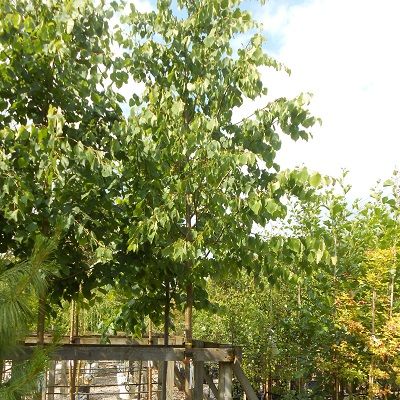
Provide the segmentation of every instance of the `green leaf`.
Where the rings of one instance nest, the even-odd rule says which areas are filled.
[[[249,206],[252,211],[257,215],[258,215],[259,211],[261,208],[262,204],[260,200],[256,197],[251,197],[249,200]]]
[[[174,102],[171,108],[173,115],[178,116],[182,115],[184,108],[184,103],[180,100],[178,100]]]
[[[211,34],[209,34],[204,40],[204,44],[206,48],[208,48],[212,46],[213,45],[215,41],[215,37]]]
[[[67,157],[63,155],[64,156],[61,156],[60,162],[63,167],[66,168],[68,167],[69,163],[69,161]]]
[[[314,173],[310,176],[309,181],[310,185],[314,187],[318,187],[320,185],[322,178],[321,174],[319,173]]]
[[[384,181],[383,185],[384,187],[388,187],[393,186],[394,183],[392,179],[388,179]]]
[[[279,207],[273,199],[267,199],[265,203],[266,210],[272,215],[279,209]]]
[[[298,253],[300,252],[302,245],[300,240],[296,238],[289,238],[288,243],[288,247],[295,252]]]
[[[315,261],[318,265],[322,259],[323,255],[324,255],[324,251],[322,249],[318,249],[316,252]]]
[[[18,222],[18,209],[15,210],[9,213],[9,218],[15,221],[16,222]]]
[[[72,31],[74,27],[75,22],[74,21],[71,17],[67,22],[66,31],[67,34],[71,34]]]
[[[110,164],[104,164],[102,168],[102,176],[104,177],[108,177],[112,175],[112,168]]]
[[[13,24],[15,28],[19,28],[20,25],[22,20],[20,15],[18,14],[13,14],[12,19]]]

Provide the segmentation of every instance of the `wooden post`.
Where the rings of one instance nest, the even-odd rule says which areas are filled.
[[[157,391],[157,399],[160,400],[165,400],[166,398],[166,362],[162,361],[155,362],[155,364],[158,373],[158,377],[157,381],[158,383],[158,387],[161,387],[161,391]]]
[[[49,364],[49,370],[48,374],[49,374],[48,378],[47,391],[47,400],[54,400],[55,382],[55,374],[56,362],[52,360]]]
[[[218,400],[232,400],[232,391],[233,367],[233,363],[229,362],[219,362],[219,376],[218,393],[219,395]]]
[[[173,361],[168,361],[167,364],[166,388],[166,400],[173,400],[174,398],[173,387],[174,389],[175,371],[175,362]]]
[[[136,361],[129,361],[130,369],[130,370],[132,374],[133,392],[131,397],[132,399],[136,399],[138,400],[138,394],[140,391],[140,383],[141,385],[140,378],[141,373],[140,371],[141,367],[140,362]]]
[[[68,365],[67,360],[63,360],[61,361],[60,378],[60,387],[61,385],[60,392],[61,394],[63,399],[67,397],[66,396],[68,392],[68,377],[67,379],[68,371]]]
[[[204,371],[204,362],[200,361],[195,361],[194,364],[194,381],[193,396],[193,400],[202,400],[203,398],[203,393]]]
[[[139,385],[137,387],[137,400],[140,400],[141,396],[142,386],[142,375],[143,363],[141,360],[139,363],[138,381]]]

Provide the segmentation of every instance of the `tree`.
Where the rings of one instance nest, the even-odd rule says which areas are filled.
[[[54,275],[57,271],[57,265],[50,259],[57,244],[57,237],[50,240],[38,235],[35,241],[33,252],[28,259],[19,259],[9,253],[2,254],[0,258],[0,366],[3,371],[3,361],[16,348],[19,341],[23,339],[32,323],[36,322],[36,315],[32,311],[32,304],[36,303],[38,298],[45,290],[48,277]],[[9,400],[20,399],[22,395],[36,391],[38,378],[47,365],[47,352],[39,348],[30,360],[21,363],[13,363],[11,378],[4,383],[0,381],[0,394],[2,399]]]
[[[125,137],[121,147],[126,148],[127,159],[120,168],[124,188],[119,203],[130,218],[125,230],[128,236],[128,251],[135,252],[150,248],[157,261],[151,265],[151,272],[145,272],[147,279],[143,283],[151,292],[167,271],[167,279],[174,282],[185,303],[185,327],[186,345],[190,347],[192,340],[192,308],[195,302],[201,302],[206,277],[244,268],[259,274],[263,266],[268,267],[270,251],[262,237],[253,230],[255,224],[264,226],[268,221],[286,215],[282,197],[289,192],[299,196],[307,196],[297,174],[279,174],[279,166],[273,161],[281,145],[278,130],[295,139],[309,139],[308,130],[316,121],[305,108],[308,100],[305,95],[291,100],[279,98],[240,121],[233,121],[234,109],[242,105],[245,98],[254,99],[266,92],[259,69],[264,66],[280,70],[282,66],[263,52],[264,39],[260,33],[253,34],[247,45],[235,51],[231,40],[258,27],[248,12],[240,8],[241,0],[187,2],[178,0],[179,14],[173,11],[170,1],[159,0],[156,11],[140,14],[133,5],[130,14],[122,19],[123,24],[116,34],[123,52],[117,65],[135,80],[145,84],[143,96],[130,99],[131,113],[125,127]],[[130,273],[134,277],[144,274],[140,269]]]
[[[132,5],[132,12],[121,20],[126,24],[116,34],[125,51],[120,63],[133,78],[146,84],[141,99],[131,98],[131,115],[126,125],[123,147],[127,149],[127,159],[121,169],[125,188],[119,203],[124,204],[131,219],[126,229],[130,251],[135,252],[150,245],[158,260],[165,260],[154,266],[148,285],[152,284],[167,265],[179,288],[186,290],[186,342],[191,343],[191,316],[193,301],[193,284],[197,292],[204,284],[204,278],[237,268],[259,269],[265,262],[265,243],[259,235],[253,232],[254,224],[265,225],[267,221],[284,215],[286,210],[280,199],[289,191],[303,196],[302,187],[295,175],[278,175],[279,167],[273,160],[280,146],[278,128],[295,139],[310,137],[307,131],[316,121],[303,107],[308,103],[304,95],[292,100],[282,98],[271,102],[248,118],[233,123],[233,109],[242,105],[244,98],[253,99],[265,93],[259,69],[260,65],[282,70],[281,65],[264,53],[262,48],[264,40],[260,33],[254,33],[246,47],[235,51],[232,47],[232,39],[252,29],[258,28],[248,12],[240,8],[240,1],[203,1],[194,3],[179,1],[180,16],[175,14],[169,1],[159,1],[157,11],[148,13],[139,13]]]
[[[84,281],[84,292],[88,297],[91,287],[96,285],[100,275],[89,272],[93,265],[110,259],[115,219],[105,217],[112,214],[117,180],[113,170],[114,154],[119,150],[116,136],[110,135],[110,128],[123,115],[118,104],[124,97],[115,93],[108,81],[111,72],[112,56],[108,20],[112,15],[109,11],[94,7],[91,1],[69,2],[58,0],[45,5],[35,0],[17,0],[10,2],[0,2],[0,176],[0,251],[23,257],[32,253],[34,235],[40,234],[51,238],[57,225],[63,225],[63,233],[55,255],[61,267],[60,276],[52,286],[55,301],[63,294],[70,298]]]

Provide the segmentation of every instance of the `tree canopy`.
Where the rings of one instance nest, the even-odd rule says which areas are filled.
[[[398,173],[375,192],[368,202],[349,205],[346,181],[311,173],[304,167],[283,171],[275,160],[285,134],[294,140],[308,140],[317,119],[308,112],[309,94],[291,98],[268,98],[268,83],[263,80],[262,67],[288,73],[288,69],[266,53],[262,29],[240,0],[158,1],[155,10],[141,13],[135,6],[110,2],[52,0],[45,4],[39,0],[0,0],[0,306],[6,309],[0,327],[0,340],[13,341],[5,317],[19,319],[17,339],[34,320],[25,302],[36,308],[39,294],[49,311],[63,300],[92,298],[97,287],[113,287],[124,300],[116,323],[140,335],[145,317],[159,323],[170,308],[185,312],[186,346],[192,346],[192,308],[199,308],[196,332],[245,344],[245,367],[258,373],[254,380],[270,387],[277,374],[298,386],[287,389],[303,396],[305,379],[318,378],[322,387],[333,387],[336,396],[343,382],[354,387],[368,381],[369,397],[389,392],[398,378],[398,310],[396,278],[398,260],[399,194]],[[245,100],[264,99],[264,106],[238,119]],[[222,310],[235,309],[241,331],[233,329],[232,318]],[[201,320],[217,309],[212,303],[222,304],[216,322]],[[253,334],[262,324],[270,327],[260,335]],[[22,301],[15,307],[15,285]]]

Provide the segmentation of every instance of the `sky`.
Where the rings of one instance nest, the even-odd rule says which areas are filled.
[[[269,89],[268,96],[247,102],[234,114],[239,118],[250,114],[253,110],[266,104],[272,99],[284,96],[293,97],[302,92],[309,92],[313,94],[310,106],[311,112],[322,120],[322,125],[313,128],[313,139],[308,142],[294,142],[285,139],[277,161],[285,168],[302,165],[325,174],[338,176],[343,168],[349,170],[349,183],[353,185],[352,196],[366,198],[370,189],[379,179],[386,180],[396,167],[400,167],[400,24],[398,20],[400,13],[400,0],[284,0],[270,0],[262,7],[257,0],[247,0],[243,3],[263,25],[267,39],[265,50],[292,70],[291,76],[266,69],[262,70],[263,81]],[[144,12],[151,9],[153,2],[148,0],[134,0]]]

